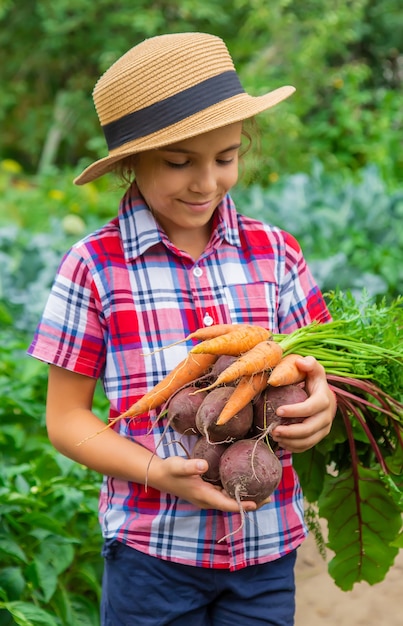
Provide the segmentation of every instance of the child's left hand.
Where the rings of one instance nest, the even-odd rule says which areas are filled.
[[[337,405],[335,396],[328,385],[324,368],[315,358],[310,356],[302,358],[298,361],[298,368],[306,373],[305,387],[309,397],[302,403],[280,406],[276,413],[283,418],[301,417],[306,418],[301,423],[286,425],[280,425],[274,428],[271,434],[272,438],[283,448],[292,452],[302,452],[311,448],[329,434],[336,411]]]

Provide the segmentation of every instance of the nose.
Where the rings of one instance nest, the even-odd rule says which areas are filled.
[[[190,190],[197,193],[206,195],[211,193],[215,191],[217,187],[217,181],[215,167],[211,165],[205,165],[197,168],[194,170],[190,186]]]

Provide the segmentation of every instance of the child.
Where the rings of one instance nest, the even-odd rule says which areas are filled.
[[[294,605],[294,568],[296,550],[305,537],[302,492],[292,466],[291,453],[309,449],[330,432],[336,402],[328,387],[323,369],[311,356],[300,360],[300,368],[306,372],[309,398],[301,404],[282,408],[283,417],[306,417],[303,423],[275,428],[272,436],[279,444],[284,477],[269,503],[258,508],[252,501],[243,503],[248,515],[242,531],[231,534],[240,524],[238,505],[221,490],[202,480],[206,461],[188,459],[170,428],[151,463],[149,463],[166,424],[155,421],[156,411],[133,420],[121,420],[98,436],[90,437],[104,426],[91,410],[96,380],[100,377],[111,406],[110,417],[118,416],[166,375],[186,355],[191,345],[182,344],[147,356],[148,352],[180,340],[197,328],[225,322],[257,324],[285,334],[316,319],[326,323],[331,317],[293,236],[237,213],[228,192],[237,180],[243,121],[277,104],[295,91],[287,86],[255,98],[243,91],[224,42],[215,36],[198,33],[164,35],[147,40],[127,52],[99,80],[94,91],[94,101],[109,149],[108,156],[89,166],[75,181],[80,186],[114,169],[135,177],[123,198],[116,219],[72,247],[61,264],[29,353],[50,364],[46,417],[50,440],[60,452],[104,475],[100,506],[105,562],[101,613],[102,626],[145,625],[293,625]],[[189,450],[195,438],[189,437],[182,441]]]

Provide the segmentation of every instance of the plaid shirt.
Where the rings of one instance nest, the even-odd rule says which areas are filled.
[[[84,375],[102,379],[111,408],[111,418],[123,412],[183,359],[192,344],[181,344],[148,356],[151,351],[179,340],[200,326],[224,322],[257,324],[286,334],[314,319],[327,322],[329,315],[321,295],[307,267],[298,244],[288,233],[238,214],[229,195],[224,199],[216,211],[211,239],[205,251],[196,262],[186,253],[177,249],[160,229],[133,184],[122,200],[117,218],[75,245],[62,260],[41,321],[28,352],[37,358]],[[104,537],[116,538],[141,551],[157,557],[195,566],[236,569],[276,559],[298,546],[305,536],[302,492],[292,465],[292,454],[282,451],[283,478],[270,503],[258,511],[248,515],[243,528],[222,542],[217,542],[240,527],[240,515],[213,510],[202,510],[170,494],[110,477],[104,477],[100,498],[100,518]],[[132,421],[120,420],[115,426],[117,431],[160,455],[186,455],[171,427],[160,442],[165,424],[154,420],[152,414]],[[190,450],[194,437],[183,437],[182,444]]]

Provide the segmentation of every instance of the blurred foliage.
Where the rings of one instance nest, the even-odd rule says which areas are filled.
[[[369,164],[377,165],[383,178],[392,186],[403,178],[402,134],[403,124],[403,59],[402,50],[403,14],[399,0],[281,0],[222,0],[218,11],[215,0],[137,0],[101,0],[91,3],[81,0],[33,0],[26,4],[14,0],[3,0],[0,4],[0,48],[2,55],[2,88],[0,92],[0,120],[2,127],[0,158],[10,158],[20,162],[29,172],[44,171],[49,165],[72,166],[79,170],[95,158],[105,155],[105,146],[91,98],[91,93],[96,80],[122,53],[145,38],[167,32],[204,31],[219,35],[227,42],[245,88],[256,95],[286,83],[296,85],[297,93],[271,113],[259,116],[262,149],[249,175],[266,186],[281,173],[309,172],[315,159],[321,161],[327,170],[358,170]]]
[[[45,364],[26,358],[27,336],[5,319],[3,306],[0,327],[0,418],[2,426],[0,436],[0,461],[2,469],[0,480],[0,623],[4,626],[15,624],[26,626],[46,625],[51,626],[95,626],[99,623],[98,612],[102,563],[100,558],[101,540],[96,512],[100,482],[98,475],[64,457],[56,451],[47,439],[44,420],[47,368]],[[95,403],[97,412],[102,416],[106,416],[106,405],[98,388]]]
[[[360,171],[360,175],[353,180],[343,175],[326,173],[322,165],[316,162],[310,174],[298,173],[285,177],[267,189],[254,185],[236,188],[232,194],[241,211],[291,232],[301,244],[305,256],[322,291],[349,290],[357,296],[365,288],[372,297],[394,298],[402,293],[403,279],[402,253],[403,249],[403,187],[389,192],[376,167],[369,166]]]

